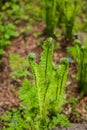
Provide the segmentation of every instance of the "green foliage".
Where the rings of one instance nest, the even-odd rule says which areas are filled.
[[[10,65],[12,72],[11,71],[11,76],[16,79],[18,78],[30,76],[30,74],[27,69],[29,65],[28,60],[27,60],[16,54],[10,54],[9,59],[10,57]]]
[[[39,64],[38,65],[35,61],[35,55],[32,53],[30,53],[28,58],[31,69],[34,75],[35,82],[31,82],[27,79],[25,78],[22,86],[19,93],[19,96],[22,101],[20,108],[21,110],[21,115],[18,110],[15,114],[13,113],[10,120],[6,121],[4,119],[4,127],[7,129],[18,130],[19,125],[21,129],[22,130],[24,129],[22,128],[29,128],[29,130],[48,130],[48,129],[52,130],[57,124],[61,124],[59,125],[63,126],[69,125],[68,119],[62,113],[61,115],[62,106],[64,103],[64,97],[65,91],[64,93],[67,77],[68,67],[68,63],[67,59],[63,59],[61,60],[61,64],[57,67],[58,66],[53,66],[52,55],[53,54],[54,42],[52,39],[53,38],[48,38],[45,42],[43,46],[43,51],[41,56],[41,60]],[[12,120],[16,120],[16,123],[14,127],[14,124],[12,122]],[[7,123],[7,127],[6,125],[5,123]],[[21,122],[24,121],[23,123]],[[16,117],[15,115],[16,113]],[[20,125],[21,123],[21,127]]]
[[[1,23],[0,26],[0,56],[3,55],[4,51],[3,49],[5,49],[3,48],[10,44],[10,39],[14,36],[18,36],[18,33],[16,31],[16,26],[10,23],[8,24],[6,24],[2,22],[0,22]]]
[[[78,65],[78,73],[79,87],[80,90],[83,95],[87,94],[87,45],[86,44],[82,45],[81,44],[79,40],[76,40],[73,47],[68,47],[68,50],[73,57],[76,61]]]
[[[16,0],[10,0],[10,1],[8,0],[1,8],[2,14],[7,18],[11,20],[16,20],[17,23],[21,23],[22,20],[27,21],[32,21],[33,23],[34,19],[36,21],[41,21],[43,17],[43,13],[44,15],[42,8],[43,8],[42,4],[43,6],[43,2],[41,2],[38,0],[32,2],[31,0],[24,0],[26,1],[20,0],[22,1]],[[34,11],[31,11],[32,10]]]
[[[31,83],[28,79],[24,79],[24,81],[22,87],[20,91],[19,96],[23,101],[22,105],[26,110],[26,105],[29,106],[28,110],[29,110],[36,107],[37,106],[36,99],[36,92],[34,86],[35,85]],[[31,101],[31,99],[32,99],[32,100]]]
[[[62,127],[70,126],[70,122],[68,121],[68,118],[64,114],[59,114],[57,115],[57,124],[59,124]],[[55,120],[54,120],[56,122]],[[56,118],[55,119],[56,119]]]
[[[21,19],[25,20],[29,18],[27,17],[29,16],[25,15],[25,9],[23,5],[23,2],[19,2],[18,0],[10,0],[12,1],[8,1],[2,6],[1,11],[3,12],[4,10],[6,14],[2,13],[5,15],[7,15],[5,16],[11,19]],[[14,18],[13,16],[14,14]],[[12,16],[12,17],[11,18],[11,16]]]
[[[47,36],[52,36],[53,34],[56,22],[56,0],[45,0],[45,4],[46,14],[46,24]]]
[[[14,109],[10,112],[7,111],[1,118],[2,121],[4,121],[4,125],[3,130],[25,130],[23,129],[28,130],[29,126],[29,124],[28,126],[29,121],[24,119],[26,118],[23,116],[24,114],[20,108],[20,110]]]

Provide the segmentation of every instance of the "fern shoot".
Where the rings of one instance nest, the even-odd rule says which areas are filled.
[[[72,1],[68,0],[58,0],[57,3],[57,7],[59,19],[59,22],[63,22],[65,26],[65,36],[66,40],[71,40],[73,37],[73,30],[75,23],[76,18],[78,11],[78,0],[73,0],[75,1],[71,0]]]
[[[73,30],[75,23],[76,18],[78,11],[78,0],[77,0],[70,2],[71,1],[66,1],[65,3],[64,14],[65,28],[65,32],[66,38],[67,40],[71,40],[73,37]]]
[[[81,42],[78,40],[76,40],[73,47],[68,47],[68,52],[70,52],[71,56],[74,58],[78,65],[78,74],[79,88],[82,94],[85,95],[87,94],[87,48],[86,44],[82,45],[81,46]]]

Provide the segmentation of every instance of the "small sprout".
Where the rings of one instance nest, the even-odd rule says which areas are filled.
[[[36,55],[34,53],[30,53],[28,57],[29,60],[35,60],[36,59]]]

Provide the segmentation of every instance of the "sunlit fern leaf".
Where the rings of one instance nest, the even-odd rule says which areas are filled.
[[[53,73],[52,66],[53,64],[52,59],[54,44],[54,42],[52,38],[48,38],[45,42],[43,47],[43,51],[41,57],[41,61],[39,65],[40,65],[39,68],[40,72],[39,72],[41,76],[42,89],[44,97],[43,98],[43,102],[46,102],[44,101],[48,102],[46,97],[49,92],[48,93],[48,89],[52,89],[50,86],[51,82],[53,78]],[[49,101],[49,98],[48,99]]]
[[[54,42],[52,38],[50,38],[46,40],[43,47],[43,51],[41,57],[41,61],[39,65],[40,65],[40,69],[41,75],[43,79],[44,80],[49,77],[50,77],[50,73],[52,72],[52,59],[54,44]]]
[[[22,105],[25,106],[26,106],[26,103],[29,110],[30,109],[32,108],[32,109],[38,106],[37,102],[38,104],[36,97],[36,91],[35,87],[28,79],[24,79],[23,85],[21,86],[21,90],[19,92],[19,97],[22,101],[23,99],[23,101]],[[26,93],[27,91],[27,95]]]
[[[35,84],[37,96],[36,96],[38,103],[39,108],[40,116],[42,116],[43,110],[43,104],[44,106],[43,100],[43,96],[41,88],[42,90],[41,86],[42,88],[41,81],[41,77],[40,79],[41,76],[39,72],[39,66],[36,62],[35,64],[35,55],[31,53],[30,52],[28,59],[29,57],[29,61],[32,72],[33,71],[35,79]]]

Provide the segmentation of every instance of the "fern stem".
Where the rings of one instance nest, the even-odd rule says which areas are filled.
[[[57,101],[59,97],[57,96],[61,95],[61,94],[64,89],[63,86],[64,88],[63,83],[64,77],[66,74],[67,69],[67,65],[65,63],[64,68],[65,69],[61,71],[63,71],[61,76],[60,79],[61,77],[60,84],[57,88],[56,93],[56,99]]]
[[[47,74],[48,62],[49,50],[49,46],[47,49],[46,59],[46,63],[45,72],[45,80],[47,78]]]

